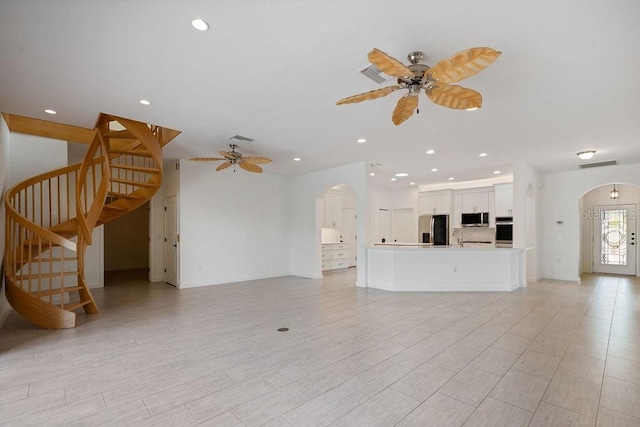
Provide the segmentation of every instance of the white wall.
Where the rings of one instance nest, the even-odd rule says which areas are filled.
[[[369,191],[368,172],[368,164],[362,162],[343,166],[296,176],[291,179],[291,229],[292,243],[291,270],[292,274],[304,277],[317,278],[322,278],[321,259],[321,240],[322,210],[321,198],[326,191],[335,185],[342,184],[348,185],[355,191],[358,216],[357,227],[358,243],[357,284],[364,287],[366,283],[366,247],[371,243],[370,238],[373,225],[371,218],[373,207],[372,199]]]
[[[632,185],[616,184],[616,188],[620,195],[618,199],[614,200],[608,198],[613,187],[612,183],[593,189],[585,194],[580,200],[580,210],[581,214],[580,219],[580,272],[590,273],[593,271],[592,264],[592,238],[594,227],[594,218],[592,214],[594,205],[606,205],[613,206],[627,204],[635,204],[637,209],[640,203],[640,187]],[[632,220],[637,221],[637,214]],[[636,251],[638,256],[640,256],[640,251]],[[636,221],[636,226],[640,225]],[[638,261],[636,265],[640,265]]]
[[[544,208],[541,213],[542,227],[542,275],[546,278],[579,281],[580,237],[580,224],[579,199],[588,191],[599,186],[612,183],[625,183],[638,186],[640,182],[640,164],[610,166],[566,172],[547,174],[543,176],[542,204]],[[563,226],[557,226],[556,221],[563,221]]]
[[[215,164],[202,162],[191,162],[182,160],[180,164],[179,210],[180,250],[180,288],[184,288],[280,276],[291,274],[291,244],[291,181],[290,177],[268,174],[253,174],[240,169],[234,173],[232,168],[219,172],[215,171]]]
[[[0,194],[2,197],[0,200],[0,260],[2,260],[4,255],[5,235],[5,214],[4,193],[8,188],[6,184],[8,176],[9,158],[8,154],[9,138],[9,130],[4,118],[0,114]],[[0,328],[11,308],[6,298],[4,290],[4,268],[0,265]]]
[[[542,236],[542,230],[543,222],[541,214],[545,208],[542,195],[542,178],[536,169],[527,163],[519,161],[513,163],[513,247],[525,249],[526,275],[528,281],[538,281],[542,276],[542,251],[544,250]]]
[[[11,132],[9,138],[9,157],[11,165],[19,165],[19,167],[11,167],[9,170],[8,185],[12,186],[17,183],[39,174],[67,166],[67,160],[68,158],[66,141]]]

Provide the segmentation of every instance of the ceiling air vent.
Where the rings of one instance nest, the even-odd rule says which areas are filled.
[[[581,169],[606,166],[615,165],[619,164],[617,160],[610,160],[606,161],[596,162],[592,163],[580,164],[579,167]]]
[[[254,141],[254,139],[247,137],[239,135],[236,135],[228,139],[233,143],[249,143]]]
[[[359,71],[359,72],[373,80],[379,84],[395,79],[395,77],[387,75],[387,74],[379,70],[376,66],[372,64],[368,64],[368,65]]]

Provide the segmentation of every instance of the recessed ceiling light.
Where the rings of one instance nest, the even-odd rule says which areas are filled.
[[[478,107],[473,107],[471,108],[467,108],[466,111],[474,111],[478,109]]]
[[[411,186],[415,185],[415,182],[409,182],[411,183],[408,185],[413,185]]]
[[[45,113],[53,115],[57,114],[56,111],[55,111],[51,109],[45,109],[45,111],[44,109]]]
[[[191,23],[194,28],[200,31],[205,31],[209,29],[209,24],[205,21],[199,18],[195,18],[197,19],[193,19]]]
[[[596,151],[594,150],[587,150],[589,151],[584,151],[577,153],[577,155],[580,159],[584,160],[588,160],[592,158],[595,155]]]
[[[361,138],[356,141],[359,143],[365,143],[366,141],[366,139],[365,138]]]
[[[449,177],[448,180],[451,181],[455,179],[454,177]]]
[[[481,153],[477,156],[481,157],[485,157],[489,155],[488,154],[483,152],[484,153]]]
[[[499,174],[502,172],[498,170],[497,170],[492,172],[495,174]]]
[[[375,173],[371,172],[370,175],[371,176],[375,176]]]
[[[143,105],[147,105],[147,106],[151,104],[151,102],[145,99],[141,99],[140,98],[139,103]]]
[[[428,150],[427,149],[426,154],[433,154],[436,152],[432,149]]]
[[[394,181],[398,180],[396,179],[398,178],[392,178],[389,180]]]
[[[432,168],[431,170],[432,172],[436,172],[439,170],[436,168]]]
[[[395,176],[398,177],[404,177],[408,176],[408,173],[396,173]]]
[[[297,157],[293,158],[294,161],[301,161],[301,158]]]

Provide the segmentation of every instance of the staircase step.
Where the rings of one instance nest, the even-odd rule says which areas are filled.
[[[146,167],[134,166],[126,165],[114,164],[110,164],[110,167],[118,169],[120,169],[136,171],[148,173],[159,173],[161,169],[155,168]]]
[[[108,138],[129,139],[137,139],[131,132],[127,130],[122,130],[124,131],[111,131],[103,133],[103,136]]]
[[[109,209],[117,211],[127,211],[127,208],[122,207],[118,206],[115,206],[107,204],[108,205],[104,205],[104,209]]]
[[[82,307],[91,303],[91,300],[88,300],[84,301],[79,301],[68,304],[70,305],[66,305],[62,308],[65,310],[72,311],[78,308]]]
[[[42,278],[58,277],[65,276],[73,276],[78,275],[77,271],[75,272],[71,271],[69,272],[63,272],[43,273],[27,274],[15,275],[17,281],[21,279],[26,280],[32,280]]]
[[[150,152],[146,150],[130,150],[114,149],[110,149],[109,148],[108,153],[113,154],[123,155],[127,154],[132,155],[146,157],[152,157]]]
[[[152,188],[157,186],[156,184],[152,184],[144,182],[133,181],[117,178],[111,178],[110,181],[116,183],[124,184],[129,185],[141,187],[145,187]]]
[[[117,192],[109,191],[107,195],[116,198],[129,199],[134,200],[138,200],[145,199],[145,197],[140,195],[132,194],[121,193]]]
[[[32,295],[38,297],[45,297],[47,296],[76,291],[84,289],[82,286],[76,286],[72,287],[67,287],[60,289],[54,289],[39,291],[35,291],[31,292]]]

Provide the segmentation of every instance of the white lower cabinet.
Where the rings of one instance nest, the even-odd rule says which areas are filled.
[[[349,243],[330,243],[328,244],[322,244],[322,270],[329,270],[345,268],[349,266]]]

